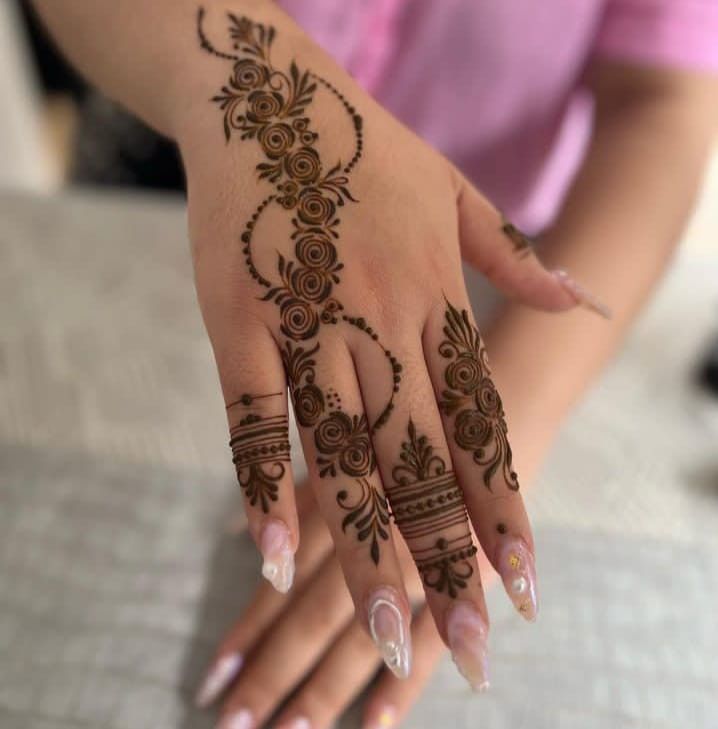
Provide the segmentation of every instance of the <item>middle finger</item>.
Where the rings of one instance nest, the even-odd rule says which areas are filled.
[[[488,615],[471,531],[461,489],[457,481],[430,377],[424,361],[420,330],[397,324],[391,353],[409,365],[402,368],[402,397],[396,399],[389,418],[372,436],[382,478],[395,521],[410,550],[423,582],[427,601],[440,634],[451,650],[458,668],[476,691],[484,689],[488,684],[487,653]],[[376,383],[381,375],[376,359],[368,356],[365,348],[357,347],[353,353],[368,412],[377,412],[381,404],[375,400]]]

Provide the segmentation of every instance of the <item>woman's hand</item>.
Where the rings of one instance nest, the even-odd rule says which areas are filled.
[[[476,690],[487,685],[486,648],[488,621],[473,535],[502,578],[519,612],[532,620],[537,610],[532,536],[515,473],[501,400],[491,379],[484,346],[471,316],[461,270],[461,251],[501,289],[533,306],[555,310],[571,308],[581,300],[568,278],[545,271],[522,236],[441,157],[386,114],[297,32],[277,31],[265,14],[254,18],[199,12],[197,30],[204,78],[215,78],[210,88],[191,96],[212,101],[188,107],[178,134],[188,178],[190,228],[198,295],[215,354],[227,409],[234,462],[246,502],[250,531],[264,557],[263,573],[281,593],[291,588],[299,531],[289,459],[287,381],[319,510],[327,523],[359,621],[375,641],[388,666],[399,678],[409,676],[411,660],[410,612],[389,510],[419,569],[431,614],[460,671]]]
[[[244,613],[222,643],[197,697],[199,706],[209,706],[222,696],[222,716],[233,729],[261,726],[277,712],[290,694],[292,699],[282,708],[274,724],[279,729],[321,729],[332,726],[347,706],[365,687],[377,670],[380,661],[372,642],[353,613],[351,599],[344,585],[340,567],[332,551],[331,536],[317,510],[310,489],[304,486],[296,492],[303,541],[297,553],[297,574],[294,589],[290,595],[279,594],[266,584],[260,587]],[[363,726],[369,729],[385,729],[399,725],[420,695],[444,649],[424,600],[421,581],[403,541],[397,539],[397,550],[408,593],[415,605],[415,616],[412,627],[414,654],[412,673],[407,680],[399,680],[386,668],[372,688],[365,705]]]
[[[80,67],[106,91],[179,143],[188,178],[189,218],[198,295],[215,354],[227,408],[234,462],[247,503],[250,530],[265,558],[263,573],[283,592],[291,587],[299,535],[289,462],[287,383],[291,394],[319,511],[326,521],[361,625],[372,635],[390,668],[399,676],[408,676],[411,656],[408,601],[389,519],[390,510],[421,574],[430,612],[461,670],[475,688],[485,686],[487,617],[473,537],[503,578],[518,609],[530,619],[536,612],[533,542],[514,471],[501,400],[491,380],[485,350],[471,316],[461,273],[461,254],[505,292],[534,307],[563,311],[587,300],[566,276],[549,273],[540,265],[524,238],[442,158],[375,104],[270,1],[228,0],[225,12],[198,10],[195,0],[35,2],[61,44]]]

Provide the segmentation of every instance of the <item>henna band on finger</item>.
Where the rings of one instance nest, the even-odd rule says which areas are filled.
[[[459,590],[465,588],[474,572],[470,560],[476,553],[469,527],[462,491],[453,472],[447,471],[444,460],[435,454],[426,436],[418,435],[413,422],[409,419],[408,430],[409,440],[402,443],[400,457],[402,462],[394,467],[392,474],[395,482],[388,494],[394,520],[407,543],[425,585],[439,592],[447,592],[451,598],[457,598]],[[459,530],[459,535],[450,539],[443,535],[455,534]]]
[[[269,513],[270,503],[278,501],[279,483],[286,473],[286,465],[290,460],[290,445],[288,437],[288,419],[286,414],[271,416],[265,416],[255,413],[250,413],[241,419],[237,425],[231,427],[229,444],[232,451],[238,482],[251,506],[259,506],[264,513]],[[257,398],[272,397],[274,394],[256,396],[244,395],[237,401],[228,407],[239,405],[250,406]]]

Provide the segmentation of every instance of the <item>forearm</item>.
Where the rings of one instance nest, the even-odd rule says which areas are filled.
[[[201,51],[197,22],[199,7],[206,6],[205,26],[209,36],[225,41],[227,12],[248,16],[257,21],[273,25],[282,36],[281,53],[304,56],[322,54],[293,21],[270,0],[229,0],[221,4],[198,0],[92,0],[33,0],[34,6],[57,43],[75,67],[106,94],[119,102],[163,134],[176,138],[193,113],[207,113],[209,97],[217,92],[217,81],[223,77],[224,68],[218,67],[217,58]],[[232,52],[231,46],[221,49]]]
[[[556,224],[544,238],[541,254],[549,266],[565,268],[608,304],[614,313],[611,321],[603,321],[580,310],[552,316],[514,305],[507,306],[487,333],[487,346],[506,405],[520,473],[527,480],[533,475],[566,413],[611,358],[666,267],[692,209],[710,147],[711,130],[698,128],[703,122],[685,111],[685,105],[651,96],[650,100],[609,108],[597,119],[596,132],[587,157]]]

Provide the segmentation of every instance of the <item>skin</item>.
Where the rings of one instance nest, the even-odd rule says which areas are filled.
[[[589,80],[598,97],[597,126],[591,150],[556,226],[544,236],[543,254],[552,266],[565,267],[596,292],[610,292],[615,318],[611,326],[588,326],[584,312],[574,312],[555,320],[513,303],[499,316],[486,338],[511,422],[516,463],[528,474],[533,473],[561,418],[615,349],[667,261],[694,199],[716,118],[714,81],[696,75],[601,66],[594,69]],[[469,308],[460,272],[461,257],[477,266],[502,290],[524,304],[555,311],[572,309],[577,301],[531,256],[517,257],[496,210],[445,161],[373,103],[271,3],[230,1],[226,7],[276,27],[283,43],[273,60],[286,69],[291,59],[318,70],[353,101],[365,119],[368,143],[352,184],[363,210],[346,210],[344,223],[345,302],[361,307],[405,365],[405,388],[414,398],[402,404],[395,429],[385,428],[383,443],[373,442],[383,475],[391,469],[410,417],[418,421],[457,473],[472,512],[491,510],[493,502],[468,489],[482,477],[453,445],[436,408],[444,290],[452,292],[455,307]],[[247,392],[275,392],[284,385],[276,343],[277,322],[270,307],[260,307],[236,246],[236,237],[258,201],[255,160],[242,145],[225,145],[208,101],[228,72],[215,58],[198,52],[192,24],[195,2],[95,2],[37,0],[36,6],[67,53],[94,82],[180,145],[188,176],[190,229],[199,300],[215,353],[227,403]],[[402,543],[394,534],[378,571],[338,527],[342,516],[335,500],[319,495],[316,502],[329,528],[346,579],[359,627],[343,621],[343,602],[337,599],[327,620],[312,619],[312,605],[326,605],[343,590],[338,566],[327,566],[315,588],[321,602],[300,595],[288,614],[305,616],[281,630],[284,639],[256,649],[275,688],[262,693],[264,705],[254,709],[259,717],[267,714],[286,690],[309,670],[309,660],[296,664],[296,644],[317,658],[338,639],[338,664],[320,663],[313,676],[329,681],[345,666],[342,701],[324,709],[315,726],[326,726],[373,670],[357,658],[355,672],[342,662],[364,653],[367,595],[380,584],[394,587],[408,613],[409,589],[404,589]],[[379,376],[359,335],[322,340],[329,353],[326,378],[371,414],[384,402],[371,385]],[[429,672],[442,638],[446,640],[446,597],[428,593],[428,605],[438,629],[435,633],[427,611],[415,620],[414,677],[399,690],[393,679],[382,679],[374,696],[390,697],[403,713]],[[326,154],[343,155],[348,140],[341,132],[336,102],[317,102],[313,115],[318,132],[337,146]],[[510,493],[508,512],[487,515],[486,524],[507,518],[526,544],[533,545],[521,498]],[[298,545],[298,522],[290,487],[284,483],[279,516],[290,527],[292,546]],[[495,531],[473,523],[485,554],[494,557]],[[485,616],[482,586],[473,582],[466,598]],[[249,509],[250,532],[258,540],[265,516]],[[266,681],[252,683],[248,664],[241,686],[267,687]],[[290,677],[275,676],[278,661],[289,666]],[[405,256],[406,240],[412,243],[412,258]],[[262,628],[249,630],[255,643]],[[315,460],[309,444],[310,471]]]
[[[509,302],[483,334],[491,353],[494,378],[502,390],[524,488],[529,487],[563,419],[612,356],[668,264],[693,207],[715,132],[718,83],[711,76],[666,70],[652,70],[605,63],[590,70],[590,81],[597,100],[596,130],[587,157],[553,228],[541,238],[542,255],[554,265],[581,272],[581,278],[593,291],[609,291],[613,320],[598,327],[589,325],[582,311],[552,317]],[[324,645],[320,667],[295,677],[305,685],[282,710],[277,727],[284,729],[297,716],[308,716],[314,729],[331,726],[347,705],[363,688],[379,663],[370,643],[357,640],[350,653],[343,642],[353,640],[356,629],[348,611],[346,626],[340,637],[311,636]],[[219,656],[236,650],[249,655],[248,665],[224,699],[223,710],[250,705],[263,717],[278,707],[283,696],[276,692],[251,705],[254,656],[263,656],[268,644],[264,636],[271,618],[282,622],[292,616],[292,598],[279,598],[263,585],[250,606],[219,648]],[[377,727],[387,707],[392,707],[396,727],[420,696],[445,648],[424,612],[419,611],[413,622],[414,665],[410,678],[401,682],[385,669],[370,690],[364,705],[365,728]],[[308,566],[299,570],[305,574],[318,566],[329,542],[315,516],[302,517],[303,534],[313,533],[312,543],[300,557]],[[339,586],[334,593],[325,592],[303,576],[303,600],[311,592],[319,607],[346,594]],[[283,646],[271,651],[275,669],[293,673],[293,652]],[[400,554],[411,596],[419,595],[418,584],[406,551]],[[480,565],[485,588],[495,583],[496,575],[484,558]],[[463,257],[471,263],[475,252],[463,247]],[[331,666],[336,682],[328,678],[321,666]],[[667,165],[675,174],[663,174]],[[520,363],[533,362],[528,369]]]
[[[448,364],[441,352],[448,308],[471,312],[461,270],[461,250],[471,250],[479,269],[507,295],[544,310],[563,311],[575,308],[579,300],[531,254],[518,256],[498,211],[443,158],[376,104],[272,2],[227,1],[226,8],[253,25],[277,30],[272,48],[260,60],[289,77],[292,63],[325,79],[302,110],[321,143],[316,144],[325,172],[338,160],[348,161],[358,141],[340,94],[361,113],[364,142],[362,157],[343,183],[352,191],[341,207],[338,243],[343,268],[336,292],[350,321],[323,327],[308,341],[285,330],[278,301],[269,301],[238,240],[261,201],[277,189],[258,174],[267,160],[257,138],[225,133],[223,114],[213,100],[230,81],[237,58],[253,58],[241,41],[232,45],[226,14],[211,6],[203,16],[194,0],[66,2],[38,1],[35,5],[67,55],[101,88],[179,144],[187,175],[189,229],[198,298],[217,364],[236,456],[238,440],[254,427],[245,416],[286,418],[286,377],[281,356],[290,347],[319,347],[313,374],[328,399],[330,390],[340,393],[343,411],[370,424],[379,423],[395,381],[391,418],[369,431],[376,467],[365,474],[365,485],[380,501],[393,484],[392,476],[411,420],[456,478],[481,549],[497,569],[501,542],[496,523],[509,524],[507,537],[522,543],[530,555],[534,542],[517,484],[504,477],[510,470],[508,443],[494,440],[487,450],[500,448],[502,466],[493,471],[454,438],[454,415],[439,407],[448,383]],[[389,590],[405,625],[410,621],[409,601],[397,552],[401,538],[387,530],[378,556],[347,522],[342,496],[349,473],[324,470],[320,425],[299,429],[317,505],[327,525],[360,623],[368,630],[372,595]],[[442,638],[448,645],[450,614],[459,599],[486,627],[488,618],[476,557],[467,549],[462,555],[462,573],[472,575],[455,590],[426,587],[426,602]],[[291,470],[284,469],[271,503],[250,497],[246,502],[250,533],[262,549],[264,532],[273,524],[286,528],[292,553],[300,540]],[[276,205],[258,221],[252,242],[254,259],[263,276],[275,272],[278,250],[287,257],[291,214]],[[420,542],[409,544],[414,551],[466,539],[470,526],[464,515],[462,524],[449,527],[434,519]],[[240,403],[245,394],[273,396],[251,402],[251,413]],[[361,316],[379,336],[378,345],[357,322]],[[464,326],[474,327],[468,312]],[[395,365],[393,382],[387,363]],[[484,682],[476,669],[475,683]]]

